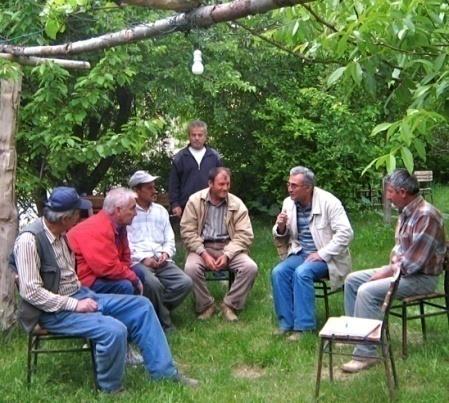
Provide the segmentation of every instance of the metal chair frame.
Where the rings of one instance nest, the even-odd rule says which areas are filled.
[[[334,290],[331,289],[328,284],[328,279],[323,279],[325,278],[314,281],[315,294],[315,298],[322,299],[324,300],[325,312],[325,319],[328,320],[330,312],[329,305],[329,296],[344,291],[344,285]]]
[[[221,270],[217,272],[209,270],[205,270],[205,275],[206,281],[228,281],[228,289],[230,289],[235,279],[235,272],[227,268]]]
[[[358,337],[346,335],[320,335],[320,341],[318,355],[317,375],[316,379],[315,398],[319,397],[321,378],[323,355],[325,352],[329,357],[329,379],[333,382],[333,355],[351,356],[355,355],[347,353],[334,352],[333,347],[333,343],[337,343],[353,345],[359,344],[370,345],[374,345],[379,348],[381,354],[377,359],[384,362],[385,370],[390,398],[393,399],[395,389],[398,388],[398,379],[392,351],[391,343],[388,324],[389,311],[400,280],[400,272],[391,283],[382,306],[382,311],[384,315],[380,329],[365,337]]]
[[[409,320],[420,319],[422,332],[424,341],[427,341],[426,322],[424,318],[446,314],[449,323],[449,250],[446,254],[444,264],[444,291],[440,292],[436,291],[429,294],[418,295],[402,299],[398,304],[391,306],[390,315],[401,318],[402,324],[402,356],[407,359],[408,353],[407,328],[407,323]],[[419,307],[419,314],[409,314],[408,308]],[[426,312],[425,307],[429,307],[433,310]],[[433,302],[438,299],[443,299],[443,302]]]

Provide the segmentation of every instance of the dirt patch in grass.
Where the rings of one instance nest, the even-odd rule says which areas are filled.
[[[251,366],[253,367],[243,365],[237,367],[233,369],[233,375],[235,378],[244,379],[256,379],[260,378],[264,376],[266,372],[265,369],[259,367]]]

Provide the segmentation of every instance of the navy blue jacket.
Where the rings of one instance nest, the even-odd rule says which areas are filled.
[[[218,152],[214,149],[207,146],[199,168],[195,159],[187,147],[179,151],[173,158],[169,181],[169,197],[171,209],[179,206],[184,209],[190,195],[208,186],[208,179],[209,171],[215,167],[223,166],[221,158]]]

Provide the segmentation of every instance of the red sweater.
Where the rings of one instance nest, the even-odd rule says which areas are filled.
[[[77,272],[79,279],[84,286],[91,287],[97,278],[105,278],[113,280],[127,279],[134,283],[137,281],[137,275],[130,269],[131,265],[130,252],[125,229],[120,238],[116,243],[116,229],[114,224],[103,210],[97,214],[78,224],[69,231],[67,235],[70,247],[75,254],[77,266]]]

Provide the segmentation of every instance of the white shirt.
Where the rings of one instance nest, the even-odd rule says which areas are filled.
[[[147,211],[137,204],[137,214],[134,218],[131,224],[127,226],[127,230],[129,245],[131,253],[132,265],[136,265],[148,257],[159,257],[162,252],[166,252],[170,258],[176,253],[174,233],[170,224],[167,210],[161,205],[156,203],[152,203]]]
[[[198,165],[198,167],[200,167],[201,162],[206,152],[206,147],[204,147],[200,150],[195,149],[192,147],[190,145],[188,149],[195,159]]]

